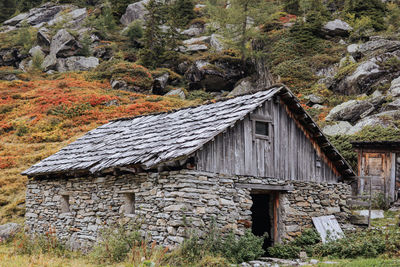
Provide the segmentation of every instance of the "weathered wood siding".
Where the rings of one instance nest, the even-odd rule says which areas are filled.
[[[219,135],[212,141],[206,144],[203,148],[196,153],[197,163],[197,168],[201,170],[220,173],[242,175],[249,175],[259,177],[270,177],[285,180],[296,180],[313,181],[336,182],[339,178],[317,153],[312,144],[303,132],[289,116],[284,106],[272,100],[266,102],[252,114],[260,115],[271,118],[273,130],[271,141],[261,139],[253,138],[253,131],[251,115],[247,115],[244,119],[236,123],[234,127]]]

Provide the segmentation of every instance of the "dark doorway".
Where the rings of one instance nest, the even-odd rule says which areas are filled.
[[[273,240],[274,236],[273,225],[274,212],[273,205],[273,195],[269,194],[262,193],[260,194],[251,194],[253,204],[251,208],[252,216],[252,233],[258,236],[263,236],[266,232],[267,236],[263,246],[264,250],[273,245]]]

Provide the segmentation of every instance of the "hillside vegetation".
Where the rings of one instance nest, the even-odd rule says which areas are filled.
[[[0,131],[1,135],[0,146],[0,207],[0,224],[10,220],[19,220],[24,213],[24,190],[26,178],[19,174],[31,165],[52,154],[88,131],[113,119],[126,116],[132,116],[175,109],[195,103],[188,101],[184,101],[174,97],[167,97],[143,95],[131,92],[111,90],[109,82],[87,81],[81,74],[68,74],[55,77],[31,77],[32,81],[22,81],[0,82]]]

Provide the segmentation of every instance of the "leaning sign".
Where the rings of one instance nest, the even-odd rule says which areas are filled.
[[[312,220],[321,238],[323,243],[324,243],[338,239],[343,238],[344,234],[334,215],[329,216],[313,217]]]

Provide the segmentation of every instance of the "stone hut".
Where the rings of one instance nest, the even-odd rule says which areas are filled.
[[[353,142],[352,144],[358,154],[358,175],[361,177],[376,177],[372,179],[371,188],[370,187],[371,178],[367,179],[358,179],[355,192],[357,195],[369,194],[369,190],[371,189],[373,197],[377,197],[382,196],[388,204],[398,200],[400,193],[400,141],[359,141],[357,142]]]
[[[320,129],[302,107],[296,97],[283,85],[277,85],[263,91],[169,112],[115,120],[93,130],[55,154],[34,165],[23,173],[29,177],[26,195],[26,227],[32,233],[45,233],[50,227],[55,230],[58,237],[78,246],[87,245],[96,240],[100,227],[111,226],[118,222],[141,221],[141,229],[160,244],[172,246],[180,243],[184,240],[187,227],[192,227],[200,234],[213,223],[223,231],[233,231],[240,236],[248,227],[257,235],[268,233],[267,245],[298,235],[304,228],[312,226],[312,217],[334,214],[340,223],[345,223],[349,215],[346,206],[346,197],[351,194],[351,187],[345,183],[346,178],[354,176],[352,169],[322,133]]]

